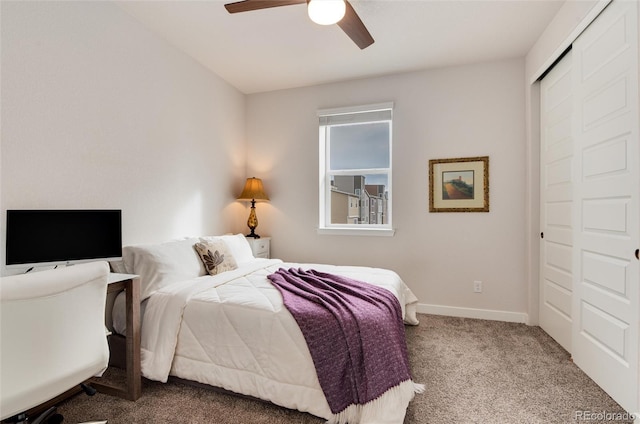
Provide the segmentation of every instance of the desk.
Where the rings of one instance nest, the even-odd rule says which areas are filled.
[[[107,293],[119,292],[125,289],[126,303],[126,379],[125,387],[119,387],[101,382],[99,378],[92,379],[91,384],[97,390],[102,393],[113,395],[134,401],[138,399],[141,395],[141,368],[140,345],[140,280],[138,275],[110,273],[109,275]]]

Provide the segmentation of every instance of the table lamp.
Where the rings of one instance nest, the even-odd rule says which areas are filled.
[[[255,210],[255,204],[256,200],[263,200],[268,201],[269,199],[264,190],[262,180],[258,178],[252,177],[247,179],[244,188],[237,200],[251,200],[251,209],[247,224],[251,231],[246,237],[259,238],[261,237],[254,232],[258,225],[258,222]]]

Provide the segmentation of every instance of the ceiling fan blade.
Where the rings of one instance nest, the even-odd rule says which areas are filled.
[[[349,2],[345,0],[346,8],[345,16],[337,23],[340,27],[355,43],[360,49],[364,49],[374,43],[374,40],[362,21]]]
[[[244,12],[275,7],[285,6],[306,3],[307,0],[245,0],[227,4],[225,4],[226,10],[230,13]]]

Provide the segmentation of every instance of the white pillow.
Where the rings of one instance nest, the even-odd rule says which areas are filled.
[[[229,249],[231,254],[239,266],[255,260],[255,258],[248,242],[243,234],[238,234],[234,235],[210,236],[200,238],[201,241],[206,242],[218,240],[223,240]]]
[[[123,261],[126,269],[132,273],[140,275],[141,281],[141,300],[145,299],[158,290],[172,283],[190,279],[205,275],[206,271],[194,247],[199,240],[195,238],[189,238],[184,240],[149,245],[127,246],[123,247]]]

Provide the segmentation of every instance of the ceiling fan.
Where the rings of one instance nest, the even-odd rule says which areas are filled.
[[[327,25],[337,23],[340,27],[354,42],[361,50],[374,43],[374,40],[360,18],[351,5],[348,0],[243,0],[225,5],[226,10],[230,13],[237,13],[269,8],[307,3],[309,16],[315,22],[323,25]]]

